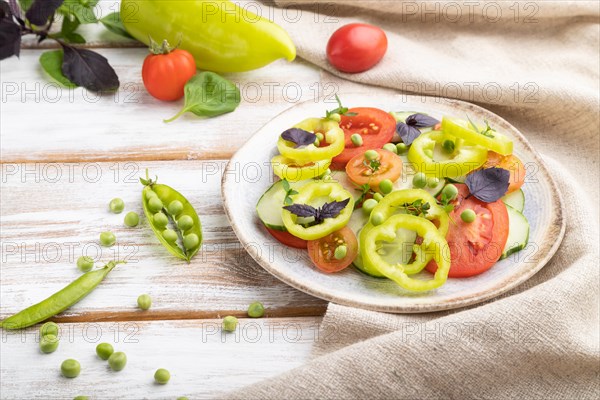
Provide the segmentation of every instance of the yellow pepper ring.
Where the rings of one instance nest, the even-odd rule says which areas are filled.
[[[273,173],[280,178],[293,182],[317,178],[323,175],[331,164],[331,159],[322,160],[317,162],[302,166],[298,165],[295,161],[284,157],[280,155],[278,155],[272,158],[271,163],[273,169]]]
[[[327,218],[322,222],[318,224],[306,227],[297,223],[298,217],[286,209],[282,209],[282,220],[288,232],[297,237],[306,240],[315,240],[326,236],[333,232],[342,228],[347,224],[352,214],[354,206],[352,194],[344,189],[338,182],[331,182],[315,181],[307,184],[298,189],[298,194],[294,196],[294,204],[306,204],[310,205],[311,201],[324,197],[328,199],[327,202],[336,201],[350,200],[344,209],[335,218]]]
[[[440,131],[432,131],[427,133],[423,133],[413,141],[408,153],[408,159],[416,170],[425,173],[426,175],[441,178],[445,177],[454,178],[458,178],[467,174],[483,165],[487,158],[487,152],[486,148],[475,144],[470,144],[463,140]],[[437,144],[441,146],[445,140],[450,140],[456,144],[456,146],[451,158],[440,160],[434,160],[434,151]]]
[[[277,143],[278,150],[284,157],[295,160],[302,164],[327,159],[331,159],[341,153],[345,147],[345,138],[343,130],[339,127],[338,123],[332,120],[319,118],[309,118],[295,125],[294,127],[310,132],[323,134],[324,139],[328,146],[316,147],[313,143],[302,148],[295,148],[295,143],[285,140],[280,136]]]
[[[450,266],[450,260],[448,244],[433,223],[423,218],[406,214],[398,214],[392,216],[382,224],[371,229],[361,243],[361,252],[364,262],[372,266],[382,274],[391,279],[406,290],[415,291],[426,291],[440,287],[446,282]],[[423,239],[423,250],[432,254],[432,258],[436,261],[438,268],[432,280],[415,279],[408,276],[407,270],[412,269],[411,264],[404,264],[400,263],[392,265],[385,261],[377,252],[377,241],[393,241],[399,228],[404,228],[416,231]]]

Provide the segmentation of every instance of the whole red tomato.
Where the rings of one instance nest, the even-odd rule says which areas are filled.
[[[184,87],[188,80],[196,74],[196,65],[193,57],[189,52],[180,49],[176,49],[162,54],[150,54],[145,58],[142,69],[142,76],[144,85],[149,93],[154,97],[160,100],[169,101],[178,100],[184,96]]]
[[[350,73],[362,72],[371,68],[381,60],[387,49],[387,38],[385,32],[380,28],[372,25],[360,23],[354,23],[343,26],[332,34],[327,45],[327,56],[329,61],[334,67],[340,71]]]

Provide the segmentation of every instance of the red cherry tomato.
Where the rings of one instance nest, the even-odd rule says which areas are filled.
[[[188,52],[179,48],[165,54],[150,54],[145,58],[142,69],[142,74],[143,82],[148,92],[154,97],[160,100],[167,101],[172,101],[180,99],[184,96],[184,87],[188,80],[196,74],[196,65],[193,56]]]
[[[299,238],[293,235],[286,231],[282,231],[266,228],[269,233],[276,239],[284,245],[296,248],[303,249],[307,249],[307,241]]]
[[[507,208],[501,200],[491,203],[485,203],[472,196],[467,198],[469,191],[465,184],[455,184],[458,190],[458,194],[454,210],[450,213],[451,223],[446,237],[449,247],[451,262],[449,277],[454,278],[474,276],[486,271],[492,267],[499,259],[507,240],[509,229]],[[476,215],[475,221],[468,223],[462,221],[460,215],[466,208],[474,211]],[[434,260],[425,267],[428,271],[435,273],[437,266]]]
[[[348,110],[353,116],[342,115],[340,125],[345,134],[345,148],[343,152],[332,159],[331,170],[343,170],[350,159],[371,149],[381,149],[383,145],[391,141],[396,129],[396,121],[389,113],[376,108],[366,107],[356,107]],[[356,133],[360,134],[363,140],[362,146],[356,147],[351,140],[351,136]]]
[[[354,23],[343,26],[332,34],[327,45],[327,56],[329,61],[334,67],[340,71],[350,73],[354,73],[366,71],[376,65],[383,57],[387,49],[387,38],[385,32],[378,27],[372,25],[359,23]]]
[[[358,254],[358,242],[356,236],[352,230],[347,227],[343,228],[328,235],[320,239],[308,241],[308,253],[315,266],[322,271],[328,273],[338,272],[351,264]],[[347,250],[345,256],[340,259],[335,259],[335,249],[341,245],[345,245]]]

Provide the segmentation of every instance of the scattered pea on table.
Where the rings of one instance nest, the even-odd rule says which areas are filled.
[[[412,183],[415,188],[424,188],[427,184],[427,177],[423,172],[419,172],[415,174],[413,178]]]
[[[137,302],[139,308],[143,310],[147,310],[150,309],[152,302],[151,296],[147,294],[143,294],[138,297]]]
[[[40,350],[44,353],[48,354],[53,352],[57,349],[59,344],[59,340],[58,337],[52,334],[49,334],[42,336],[39,343]]]
[[[80,271],[84,272],[88,272],[92,269],[94,265],[94,261],[91,257],[87,256],[82,256],[77,259],[77,266]]]
[[[40,336],[42,337],[48,335],[53,335],[57,337],[59,336],[59,327],[56,323],[52,322],[48,322],[44,324],[43,324],[40,329]]]
[[[130,211],[125,215],[124,220],[124,224],[129,227],[134,227],[138,225],[140,220],[139,216],[136,212],[132,211]]]
[[[223,318],[222,324],[222,328],[224,331],[231,332],[235,331],[238,321],[236,317],[232,316],[227,316]]]
[[[121,352],[116,352],[112,354],[111,354],[109,358],[108,359],[108,363],[110,367],[113,371],[120,371],[124,369],[126,365],[127,361],[127,358],[125,353]]]
[[[96,354],[103,360],[108,360],[111,355],[113,354],[114,350],[113,346],[111,344],[107,343],[101,343],[96,346]]]
[[[63,361],[61,365],[61,372],[63,376],[69,378],[73,378],[78,377],[80,373],[81,367],[79,362],[73,359],[68,359],[64,361]]]
[[[159,384],[167,384],[170,379],[170,374],[168,370],[161,368],[157,370],[156,371],[154,375],[155,382]]]
[[[122,212],[125,206],[125,205],[122,199],[118,198],[115,198],[110,201],[109,206],[110,211],[116,214],[118,214]]]
[[[87,396],[77,396],[72,400],[89,400],[89,397]]]
[[[250,304],[247,311],[248,316],[252,318],[259,318],[263,316],[264,314],[264,305],[260,302],[257,301]]]
[[[110,247],[114,245],[116,241],[116,237],[112,232],[108,231],[100,233],[100,243],[101,245],[106,247]]]

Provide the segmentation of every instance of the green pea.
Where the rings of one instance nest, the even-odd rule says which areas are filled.
[[[320,142],[322,142],[325,138],[323,134],[324,133],[318,132],[314,135],[316,135],[316,139]]]
[[[183,243],[184,247],[188,250],[193,249],[197,247],[200,241],[198,235],[191,233],[193,234],[186,235],[183,239]]]
[[[189,400],[189,398],[185,396],[180,396],[182,397],[179,397],[175,400]]]
[[[170,374],[168,370],[162,368],[157,370],[156,371],[154,375],[155,382],[159,384],[167,384],[170,379]]]
[[[145,191],[145,196],[147,200],[149,200],[154,197],[158,197],[156,193],[156,192],[152,191],[154,190],[149,189]]]
[[[110,211],[116,214],[118,214],[122,212],[125,206],[125,205],[122,199],[118,198],[115,198],[110,201],[109,206]]]
[[[393,184],[391,180],[389,179],[384,179],[379,183],[379,187],[380,191],[384,194],[388,194],[392,192],[393,190]]]
[[[264,305],[260,302],[257,301],[250,304],[247,311],[248,316],[252,318],[259,318],[263,316],[264,314]]]
[[[345,245],[339,245],[341,246],[337,246],[334,252],[334,258],[337,260],[341,260],[346,257],[347,253],[347,246]]]
[[[423,151],[426,156],[431,159],[433,159],[433,151],[430,149],[426,149]]]
[[[194,223],[193,218],[188,215],[182,215],[177,221],[177,226],[178,226],[180,230],[185,231],[193,227]]]
[[[232,316],[227,316],[223,318],[222,324],[222,328],[224,331],[231,332],[235,331],[238,321],[236,317]]]
[[[374,150],[367,150],[364,155],[367,160],[374,160],[379,158],[379,154]]]
[[[163,206],[163,205],[162,201],[157,197],[159,196],[151,197],[148,201],[148,207],[152,212],[156,213],[162,210]]]
[[[415,188],[424,188],[427,184],[427,177],[423,172],[419,172],[415,174],[413,178],[412,183]]]
[[[429,177],[431,178],[427,178],[427,185],[429,188],[433,188],[437,187],[440,181],[437,177]]]
[[[442,145],[443,150],[447,153],[453,153],[455,149],[455,142],[451,140],[448,139],[444,141]]]
[[[124,220],[124,224],[129,227],[134,227],[138,225],[139,223],[139,216],[136,212],[132,211],[130,211],[125,215]]]
[[[452,184],[447,184],[442,191],[442,196],[444,196],[447,200],[451,200],[455,199],[458,193],[456,186]]]
[[[461,214],[460,216],[463,222],[464,221],[466,223],[471,223],[475,221],[476,217],[476,213],[471,209],[465,209]]]
[[[374,199],[368,199],[364,201],[362,207],[364,213],[368,215],[369,214],[370,214],[377,204],[377,201]]]
[[[106,247],[110,247],[114,245],[116,241],[116,239],[115,235],[111,232],[109,231],[105,231],[107,232],[102,232],[100,235],[100,243],[101,245]]]
[[[380,193],[376,193],[373,195],[373,199],[378,202],[379,202],[385,197]]]
[[[101,343],[96,346],[96,354],[103,360],[108,360],[110,356],[114,353],[114,349],[112,345],[109,343]]]
[[[88,272],[92,269],[94,265],[94,261],[91,257],[85,256],[80,256],[77,260],[77,268],[83,272]]]
[[[177,234],[174,230],[170,229],[165,229],[162,233],[163,237],[166,241],[170,243],[174,242],[178,239],[178,235]]]
[[[398,151],[396,145],[392,143],[388,143],[383,146],[384,151],[385,150],[387,150],[394,153],[395,154],[397,154]]]
[[[59,343],[57,336],[51,334],[47,334],[47,335],[42,336],[39,343],[40,350],[44,353],[51,353],[55,351],[58,347]]]
[[[333,113],[329,115],[329,119],[331,119],[339,123],[340,121],[341,123],[341,115],[337,113]]]
[[[408,146],[404,143],[398,143],[396,146],[397,150],[397,154],[403,154],[407,152],[408,148]]]
[[[181,201],[177,200],[174,200],[170,202],[168,206],[168,210],[171,215],[176,216],[180,214],[183,210],[183,205]]]
[[[109,358],[108,359],[108,363],[110,367],[113,371],[120,371],[124,369],[126,365],[127,361],[127,358],[124,352],[116,352],[112,354],[111,354]]]
[[[52,335],[56,337],[60,336],[59,335],[59,327],[56,323],[52,322],[48,322],[44,324],[43,324],[40,329],[40,336],[42,337],[48,335]]]
[[[359,147],[363,145],[363,140],[361,135],[356,133],[354,134],[352,134],[350,138],[351,138],[351,142],[352,142],[354,146]]]
[[[77,396],[72,400],[89,400],[89,397],[88,396],[80,395],[81,396]]]
[[[376,226],[382,224],[384,221],[384,217],[382,213],[378,212],[375,212],[371,214],[370,220],[372,224]]]
[[[315,147],[319,147],[320,145],[320,140],[317,138],[316,138],[313,144],[314,144]]]
[[[64,361],[63,361],[61,365],[61,371],[63,376],[69,378],[73,378],[77,377],[80,373],[81,367],[79,362],[73,359],[68,359]]]
[[[158,212],[153,215],[153,221],[155,225],[159,228],[165,228],[168,224],[169,221],[167,216],[162,212]]]
[[[139,308],[143,310],[147,310],[151,308],[152,301],[151,297],[147,294],[143,294],[138,297],[137,302]]]

